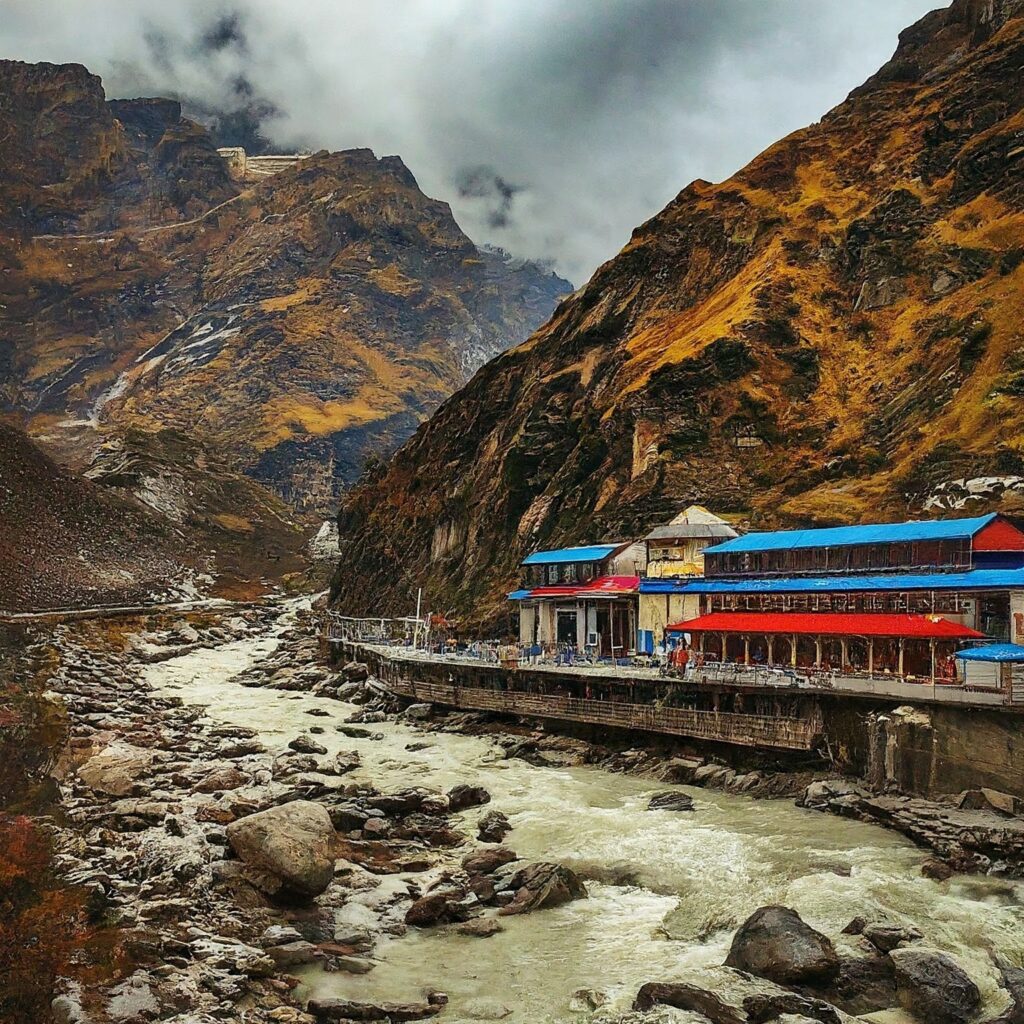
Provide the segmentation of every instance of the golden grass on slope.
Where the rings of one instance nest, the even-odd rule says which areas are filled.
[[[366,385],[353,398],[345,401],[321,401],[309,395],[297,396],[286,395],[274,398],[265,404],[261,412],[261,428],[255,438],[256,450],[265,450],[298,436],[321,436],[383,420],[403,410],[405,405],[401,398],[379,386]]]

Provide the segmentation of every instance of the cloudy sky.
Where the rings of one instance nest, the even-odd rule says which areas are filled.
[[[0,55],[24,60],[77,61],[103,77],[109,97],[174,94],[227,111],[241,104],[273,109],[262,130],[282,147],[331,148],[371,147],[378,155],[400,153],[426,192],[450,202],[460,223],[474,240],[502,245],[518,255],[549,259],[577,285],[625,243],[633,227],[653,214],[693,178],[725,178],[778,137],[817,119],[891,56],[899,31],[943,0],[303,0],[0,0]]]

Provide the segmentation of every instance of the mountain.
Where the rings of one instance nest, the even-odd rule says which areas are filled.
[[[535,548],[614,537],[634,537],[694,502],[762,526],[846,523],[960,507],[983,509],[1018,505],[1024,480],[1024,347],[1020,322],[1024,285],[1024,0],[958,0],[903,32],[893,59],[818,123],[785,138],[720,185],[696,180],[650,221],[526,342],[489,363],[394,456],[349,495],[339,519],[343,555],[332,591],[338,606],[358,613],[407,612],[416,585],[424,585],[427,606],[482,621],[496,621],[522,555]]]
[[[205,128],[183,117],[178,102],[156,99],[106,101],[100,80],[78,65],[33,65],[0,61],[0,137],[13,140],[0,157],[0,327],[0,410],[64,459],[84,469],[97,445],[131,431],[173,431],[192,438],[297,507],[323,513],[358,475],[368,457],[389,453],[481,364],[543,323],[570,285],[540,265],[476,247],[458,227],[447,204],[426,197],[399,157],[377,158],[368,150],[315,154],[255,183],[234,181]]]
[[[184,546],[161,519],[58,466],[21,432],[0,424],[0,563],[5,568],[0,579],[0,611],[16,612],[69,607],[84,604],[120,604],[184,596],[194,592],[196,578],[206,567],[200,559],[181,551]]]

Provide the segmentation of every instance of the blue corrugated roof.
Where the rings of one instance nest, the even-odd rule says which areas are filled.
[[[1024,646],[1012,644],[991,644],[983,646],[972,648],[956,652],[956,657],[966,661],[993,662],[1024,662]]]
[[[705,549],[705,553],[724,553],[848,546],[862,544],[970,538],[995,518],[993,513],[978,517],[957,519],[923,521],[816,529],[750,533]]]
[[[514,601],[527,599],[532,591],[529,589],[518,589],[507,594],[507,600]]]
[[[604,559],[621,547],[621,544],[605,544],[534,552],[522,561],[522,565],[553,564],[600,561]]]
[[[640,594],[699,594],[845,592],[1010,588],[1024,588],[1024,569],[980,569],[959,573],[860,575],[838,575],[814,577],[755,577],[744,579],[702,579],[685,582],[660,579],[643,579],[640,585]]]

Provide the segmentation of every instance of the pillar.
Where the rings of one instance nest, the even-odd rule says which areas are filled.
[[[904,638],[900,638],[898,645],[898,675],[902,678],[904,674],[904,648],[905,642]]]
[[[744,663],[748,666],[750,663],[750,636],[744,636]]]
[[[721,644],[721,651],[720,662],[723,663],[726,661],[727,653],[727,634],[723,632],[720,634]]]
[[[822,652],[822,645],[821,636],[815,638],[815,668],[821,668]]]
[[[774,664],[774,653],[773,649],[774,645],[774,639],[773,635],[766,635],[767,647],[766,658],[768,666]]]
[[[849,662],[848,655],[848,642],[846,638],[841,638],[841,660],[840,671],[844,671]]]
[[[868,659],[867,664],[869,677],[873,676],[874,654],[874,639],[869,637],[868,642],[867,655]]]
[[[936,681],[936,641],[932,638],[929,643],[930,653],[930,663],[931,681],[933,688]]]
[[[704,646],[704,632],[696,633],[697,639],[697,644],[699,653],[703,654],[705,649]]]
[[[791,665],[794,669],[797,665],[797,635],[793,634],[790,639],[791,647]]]

